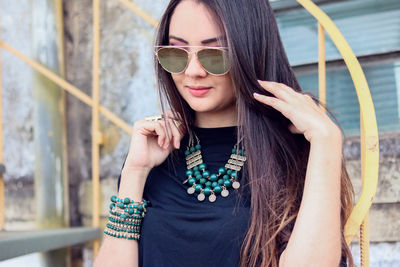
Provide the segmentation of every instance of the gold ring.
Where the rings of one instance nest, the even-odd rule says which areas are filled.
[[[160,113],[159,115],[156,115],[145,117],[146,122],[147,121],[157,121],[163,119],[163,117]]]
[[[175,127],[179,127],[182,123],[181,122],[177,120],[173,120],[175,125],[177,126]]]

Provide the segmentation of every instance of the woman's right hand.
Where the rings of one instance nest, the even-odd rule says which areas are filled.
[[[127,158],[124,166],[124,170],[141,171],[149,171],[154,167],[160,165],[167,157],[172,150],[179,149],[181,140],[184,134],[184,128],[182,123],[178,128],[173,121],[174,120],[181,122],[181,117],[175,117],[171,110],[167,110],[162,119],[157,121],[139,120],[134,123],[130,146]],[[167,121],[168,134],[165,125],[165,118]]]

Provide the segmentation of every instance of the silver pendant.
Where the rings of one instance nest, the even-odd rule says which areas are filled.
[[[216,197],[215,194],[211,194],[209,197],[209,201],[211,202],[215,202],[216,201]]]
[[[189,194],[193,194],[195,192],[195,188],[194,187],[190,187],[187,189],[187,193]]]
[[[227,197],[229,195],[229,191],[227,189],[223,189],[221,193],[222,198],[223,197]]]
[[[202,193],[200,193],[197,197],[198,200],[200,201],[204,201],[205,197],[206,196]]]
[[[232,185],[232,186],[234,189],[238,189],[240,187],[240,183],[238,181],[234,181]]]

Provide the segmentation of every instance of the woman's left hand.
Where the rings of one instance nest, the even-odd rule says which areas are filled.
[[[293,123],[289,127],[289,129],[292,133],[303,134],[310,143],[316,141],[318,142],[335,141],[331,138],[341,138],[341,131],[337,126],[327,115],[314,101],[310,96],[296,91],[290,87],[284,84],[275,82],[265,81],[258,80],[259,84],[267,91],[276,97],[274,97],[253,93],[255,99],[263,103],[272,107],[281,113]]]

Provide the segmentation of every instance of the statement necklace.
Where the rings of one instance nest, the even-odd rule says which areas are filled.
[[[217,174],[213,173],[211,174],[207,169],[207,165],[203,162],[202,158],[200,141],[196,135],[197,144],[195,146],[193,139],[190,139],[189,144],[185,152],[187,169],[186,174],[187,178],[183,183],[189,185],[187,192],[189,194],[200,193],[196,196],[199,201],[204,201],[207,195],[210,202],[216,202],[216,195],[221,194],[222,197],[227,197],[229,194],[229,188],[239,189],[240,185],[238,180],[240,171],[246,160],[246,152],[239,149],[236,144],[232,150],[230,158],[224,167],[220,167]]]

